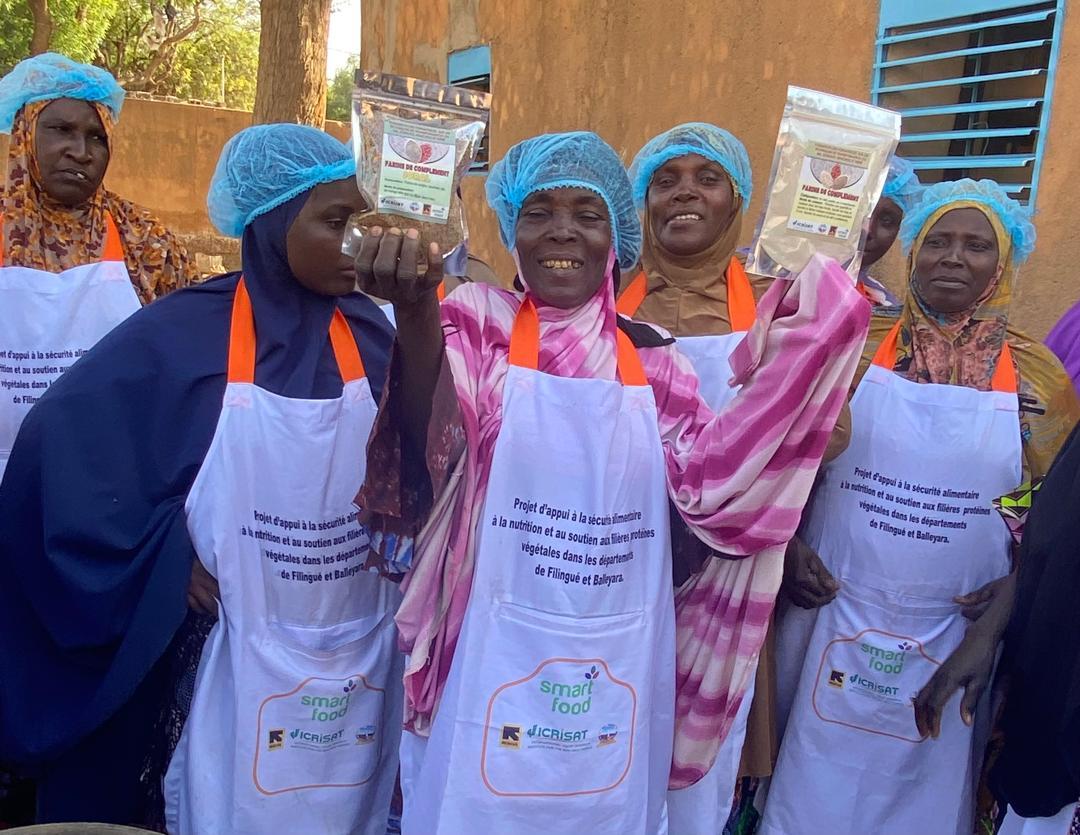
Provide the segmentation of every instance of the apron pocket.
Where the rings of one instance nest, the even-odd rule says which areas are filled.
[[[646,649],[637,650],[646,625],[644,612],[589,618],[569,617],[504,603],[495,605],[492,615],[492,632],[509,657],[490,659],[495,669],[506,671],[498,676],[484,676],[485,735],[481,750],[481,778],[492,794],[505,797],[574,797],[607,794],[605,805],[622,804],[623,787],[635,755],[647,755],[647,743],[638,742],[644,728],[640,702]]]

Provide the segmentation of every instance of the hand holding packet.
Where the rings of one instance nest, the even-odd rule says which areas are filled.
[[[352,113],[353,143],[359,188],[369,209],[349,219],[342,250],[355,257],[361,239],[372,226],[419,229],[422,253],[427,254],[431,242],[438,243],[445,262],[455,263],[463,253],[468,234],[464,209],[459,193],[460,182],[474,161],[489,120],[491,95],[487,93],[411,78],[361,70],[356,73]]]

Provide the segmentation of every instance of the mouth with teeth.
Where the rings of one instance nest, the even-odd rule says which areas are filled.
[[[573,259],[543,259],[538,262],[544,269],[565,271],[579,269],[583,266],[583,262]]]
[[[76,179],[81,182],[89,182],[89,178],[85,172],[75,169],[63,169],[60,173],[70,178]]]
[[[703,220],[703,216],[701,214],[692,212],[684,212],[672,216],[668,221],[668,223],[688,223],[699,222]]]

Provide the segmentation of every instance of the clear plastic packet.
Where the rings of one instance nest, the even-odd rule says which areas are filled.
[[[420,267],[423,271],[430,242],[438,243],[444,259],[444,269],[449,275],[464,265],[468,233],[464,209],[459,190],[460,182],[475,159],[489,120],[491,97],[488,93],[390,74],[360,70],[356,72],[352,115],[353,149],[356,160],[358,186],[370,210],[349,218],[342,249],[354,258],[368,229],[374,226],[418,229],[420,233]]]
[[[746,264],[747,271],[763,276],[784,277],[799,272],[816,252],[835,258],[855,280],[861,265],[861,252],[871,214],[881,194],[888,172],[888,164],[900,138],[901,117],[898,113],[841,97],[790,85],[778,135],[766,202]]]

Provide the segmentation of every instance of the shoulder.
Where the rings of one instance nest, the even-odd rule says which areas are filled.
[[[1054,376],[1059,376],[1063,380],[1067,379],[1067,373],[1060,359],[1046,346],[1023,332],[1009,327],[1006,333],[1006,340],[1023,376],[1025,369]]]

